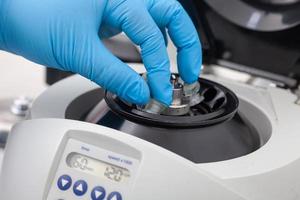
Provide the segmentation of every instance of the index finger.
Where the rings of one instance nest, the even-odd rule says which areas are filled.
[[[150,14],[159,26],[168,28],[169,34],[176,47],[178,48],[178,53],[177,57],[178,63],[178,69],[181,77],[185,82],[189,84],[193,83],[197,80],[199,76],[201,71],[202,61],[202,50],[200,40],[196,29],[192,21],[184,9],[178,1],[174,0],[147,0]]]

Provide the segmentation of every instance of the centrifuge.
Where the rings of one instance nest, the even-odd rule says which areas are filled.
[[[236,81],[228,81],[216,75],[205,75],[198,80],[201,86],[199,94],[202,98],[199,104],[189,107],[188,111],[182,108],[184,101],[170,113],[157,115],[145,112],[134,105],[125,102],[91,82],[79,76],[71,77],[52,86],[35,101],[31,113],[31,120],[18,124],[12,132],[6,149],[1,178],[1,194],[4,199],[106,199],[111,200],[132,199],[180,199],[184,198],[229,199],[251,199],[255,200],[272,199],[297,199],[300,194],[300,175],[298,171],[300,164],[300,147],[299,123],[300,106],[296,104],[297,96],[288,90],[272,86],[265,87],[247,84]],[[15,193],[16,185],[23,184]]]
[[[242,1],[234,6],[252,9],[252,14],[248,20],[236,21],[227,18],[220,8],[221,1],[207,1],[195,2],[192,7],[187,0],[183,2],[199,29],[203,46],[205,67],[201,76],[198,80],[199,88],[192,98],[185,95],[184,84],[174,69],[170,80],[173,85],[173,101],[170,107],[158,113],[150,113],[143,107],[128,103],[83,77],[73,76],[56,83],[43,93],[33,104],[28,120],[16,125],[10,135],[6,146],[0,179],[0,199],[11,200],[19,199],[48,200],[151,200],[171,199],[248,200],[293,200],[300,199],[300,122],[300,105],[299,68],[300,58],[299,45],[295,36],[299,31],[297,16],[289,20],[285,18],[292,15],[295,6],[299,6],[298,1],[285,4],[272,1]],[[282,24],[278,24],[276,31],[270,29],[269,18],[283,16]],[[133,64],[134,69],[143,76],[144,72],[141,64]],[[270,12],[257,12],[266,8],[266,4],[272,4]],[[271,16],[266,13],[276,13]]]

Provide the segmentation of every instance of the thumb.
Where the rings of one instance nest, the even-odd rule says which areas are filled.
[[[80,48],[81,55],[75,57],[79,58],[76,67],[73,71],[80,74],[89,79],[93,81],[102,87],[117,95],[121,98],[129,102],[141,105],[147,104],[150,98],[150,92],[147,84],[143,78],[127,65],[114,56],[104,45],[100,40],[98,36],[95,36],[88,45],[84,45],[76,48]]]

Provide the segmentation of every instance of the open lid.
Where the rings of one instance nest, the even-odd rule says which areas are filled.
[[[198,30],[202,42],[204,53],[204,64],[216,64],[262,77],[283,83],[285,87],[294,88],[299,84],[300,78],[300,0],[228,0],[224,1],[220,0],[181,0],[181,2],[192,18]]]

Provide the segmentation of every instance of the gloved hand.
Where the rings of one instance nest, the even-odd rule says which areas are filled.
[[[0,49],[17,54],[37,63],[62,70],[78,73],[116,94],[127,101],[139,104],[146,104],[151,96],[163,104],[169,105],[172,100],[172,87],[170,83],[170,67],[163,34],[167,27],[170,37],[178,48],[178,59],[180,75],[185,82],[192,83],[196,81],[200,72],[201,60],[201,47],[197,33],[190,19],[180,4],[174,0],[0,0]],[[125,32],[133,42],[141,47],[143,61],[148,73],[148,84],[133,70],[110,53],[101,42],[101,37],[109,37],[121,31]]]

